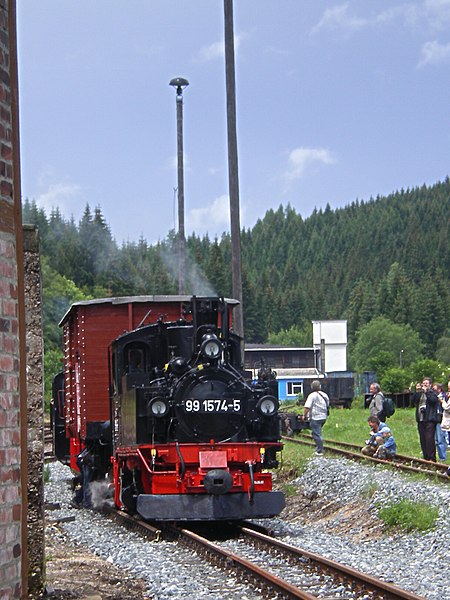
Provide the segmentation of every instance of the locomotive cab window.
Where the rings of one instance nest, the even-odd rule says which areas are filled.
[[[146,355],[144,347],[138,347],[134,345],[126,348],[125,352],[126,366],[126,373],[142,373],[146,371]]]

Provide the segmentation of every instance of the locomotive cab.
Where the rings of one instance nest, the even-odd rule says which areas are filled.
[[[162,317],[154,324],[145,326],[117,338],[110,347],[111,405],[113,420],[113,461],[117,504],[133,512],[137,510],[144,518],[168,520],[226,519],[271,516],[279,513],[285,504],[282,492],[273,492],[271,474],[266,470],[277,466],[276,453],[281,450],[276,383],[265,381],[253,382],[245,379],[241,364],[240,339],[231,329],[231,311],[228,303],[221,298],[194,298],[186,304],[184,314],[177,321],[165,321]]]

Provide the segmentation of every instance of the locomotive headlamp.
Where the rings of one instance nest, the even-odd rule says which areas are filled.
[[[203,337],[201,345],[201,353],[204,358],[209,360],[213,360],[218,359],[221,354],[222,348],[221,344],[219,340],[215,334],[211,333],[206,333]]]
[[[279,404],[277,399],[273,396],[269,395],[264,396],[258,401],[257,408],[264,416],[272,416],[277,412]]]
[[[161,397],[156,397],[151,399],[149,403],[149,410],[152,417],[165,417],[169,410],[169,405],[166,399]]]

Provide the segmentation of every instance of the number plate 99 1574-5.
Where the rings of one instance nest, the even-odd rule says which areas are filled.
[[[241,403],[240,399],[225,399],[187,399],[184,403],[184,408],[187,413],[238,413],[241,409]]]

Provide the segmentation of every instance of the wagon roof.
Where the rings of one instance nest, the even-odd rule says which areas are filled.
[[[250,344],[245,345],[245,351],[253,352],[262,351],[296,351],[303,350],[301,351],[309,350],[307,351],[317,350],[316,348],[312,347],[287,346],[283,345],[265,344]]]
[[[114,305],[132,303],[144,303],[148,302],[159,303],[188,302],[192,300],[193,295],[144,295],[140,296],[134,296],[114,297],[102,298],[76,302],[71,305],[60,321],[59,326],[63,325],[73,311],[76,311],[76,308],[80,306],[87,306],[99,304],[107,304]],[[223,298],[226,303],[234,306],[240,303],[237,300],[228,298]],[[197,298],[209,298],[213,296],[202,296],[198,295]]]

